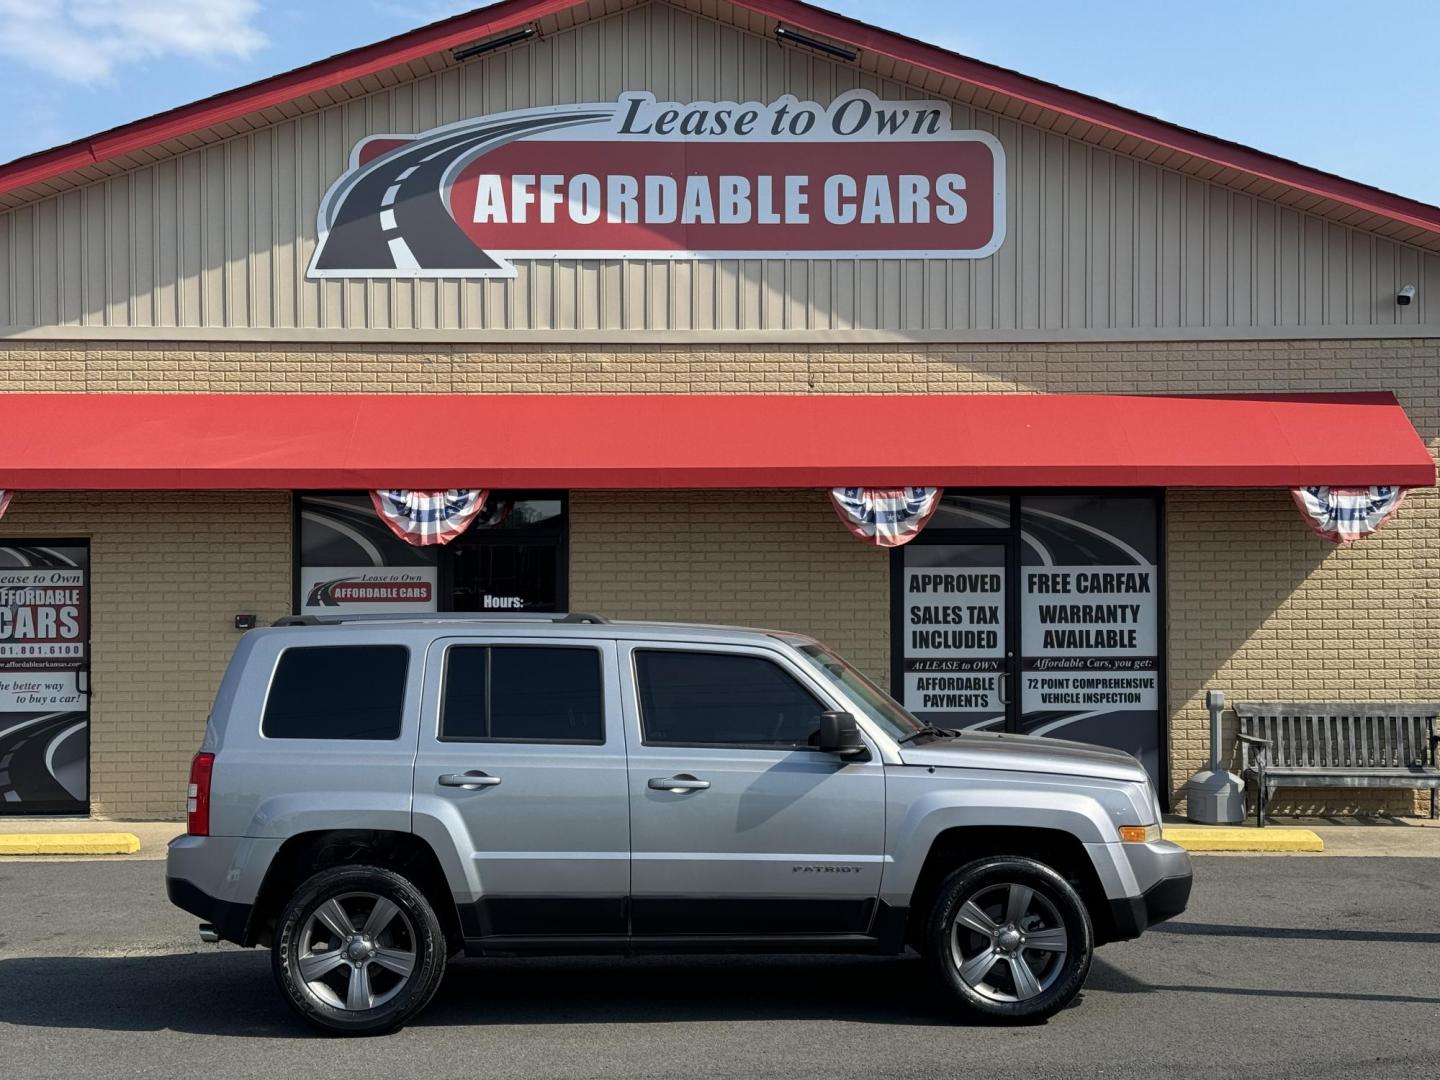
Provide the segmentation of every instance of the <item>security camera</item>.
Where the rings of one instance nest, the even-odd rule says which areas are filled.
[[[1396,296],[1396,304],[1404,306],[1411,304],[1416,294],[1416,286],[1408,284],[1400,289]]]

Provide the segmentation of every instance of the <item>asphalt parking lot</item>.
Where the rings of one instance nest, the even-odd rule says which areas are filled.
[[[1023,1076],[1397,1078],[1440,1075],[1440,859],[1205,856],[1197,859],[1197,885],[1190,912],[1139,940],[1102,949],[1082,1000],[1042,1027],[1011,1029],[958,1025],[935,1007],[917,961],[840,958],[459,961],[427,1014],[399,1034],[377,1039],[339,1040],[312,1034],[292,1018],[271,983],[266,953],[198,943],[192,918],[167,905],[160,861],[0,862],[0,1049],[7,1078],[125,1075],[236,1077],[382,1076],[389,1077],[878,1077]]]

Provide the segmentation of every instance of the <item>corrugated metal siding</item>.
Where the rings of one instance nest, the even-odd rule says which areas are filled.
[[[1007,241],[988,260],[519,261],[517,279],[506,281],[306,281],[319,199],[358,138],[370,133],[419,130],[485,112],[578,101],[611,100],[624,90],[649,89],[662,99],[773,99],[786,92],[824,102],[855,86],[892,98],[923,96],[917,91],[659,2],[567,29],[523,46],[290,119],[0,215],[0,327],[72,325],[314,329],[1082,331],[1419,325],[1440,321],[1440,256],[965,105],[954,105],[953,126],[991,131],[1005,147],[1009,180]],[[1397,308],[1394,291],[1405,282],[1418,285],[1417,303]]]

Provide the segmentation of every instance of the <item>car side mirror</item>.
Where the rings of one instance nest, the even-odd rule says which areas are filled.
[[[846,757],[854,757],[867,753],[867,748],[860,734],[859,727],[855,716],[847,712],[837,711],[827,711],[819,715],[818,750]]]

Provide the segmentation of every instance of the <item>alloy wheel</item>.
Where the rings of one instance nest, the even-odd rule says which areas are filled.
[[[417,938],[410,919],[396,903],[374,892],[349,892],[326,899],[308,916],[297,942],[296,966],[306,991],[323,1004],[350,1012],[364,1012],[387,1004],[406,986],[417,966]]]
[[[1029,886],[1012,882],[985,886],[964,900],[956,910],[950,934],[951,959],[961,979],[976,993],[996,1002],[1023,1002],[1044,993],[1056,982],[1064,968],[1070,945],[1065,925],[1053,903],[1040,892]]]

